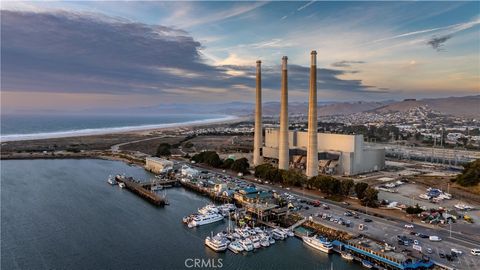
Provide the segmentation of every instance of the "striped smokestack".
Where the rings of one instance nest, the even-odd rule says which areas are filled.
[[[310,178],[318,175],[318,151],[317,122],[317,75],[316,58],[317,52],[312,50],[311,55],[310,82],[309,100],[308,121],[308,142],[307,149],[306,172],[306,176]]]
[[[279,137],[279,162],[278,167],[279,169],[288,170],[289,166],[289,152],[288,119],[288,87],[287,68],[287,64],[288,56],[283,56],[282,61],[281,98],[280,124]]]
[[[262,105],[261,82],[261,62],[259,59],[256,63],[256,103],[255,116],[254,139],[253,164],[256,166],[260,165],[263,161],[261,154],[262,142]]]

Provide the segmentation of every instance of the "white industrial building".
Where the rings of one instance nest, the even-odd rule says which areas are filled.
[[[364,145],[363,135],[350,135],[323,133],[317,133],[318,145],[318,171],[326,173],[345,175],[352,175],[380,170],[385,167],[385,148],[372,148]],[[305,131],[289,131],[289,142],[290,154],[289,162],[293,167],[295,164],[305,164],[306,153],[308,141],[308,133]],[[266,158],[278,160],[278,129],[265,129],[265,136],[264,145],[262,149],[262,156]]]

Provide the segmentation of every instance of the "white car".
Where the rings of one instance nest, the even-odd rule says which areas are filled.
[[[408,229],[413,229],[414,227],[414,225],[410,224],[405,224],[404,227]]]
[[[456,255],[461,255],[464,253],[460,250],[455,248],[453,248],[452,247],[451,252],[458,254]]]
[[[471,254],[475,256],[479,256],[480,254],[480,248],[473,248],[475,249],[471,249]]]
[[[414,245],[419,245],[419,241],[415,239],[414,242],[413,240]]]
[[[429,239],[431,241],[438,242],[436,241],[441,241],[442,239],[440,237],[436,236],[430,236]]]

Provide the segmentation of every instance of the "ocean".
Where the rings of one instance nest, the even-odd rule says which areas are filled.
[[[117,132],[177,126],[183,124],[207,123],[233,119],[233,116],[203,114],[164,114],[160,115],[1,115],[1,140],[5,141],[35,139],[63,137],[82,135],[86,135],[103,134]]]
[[[220,222],[190,229],[181,223],[182,217],[194,212],[199,208],[210,202],[207,198],[179,187],[167,189],[166,195],[171,205],[160,208],[154,206],[128,191],[105,183],[109,174],[124,173],[146,181],[153,176],[142,168],[129,166],[122,162],[91,159],[66,159],[40,160],[0,160],[1,176],[1,269],[170,269],[200,269],[191,266],[194,259],[209,260],[217,266],[203,269],[245,269],[300,270],[319,269],[351,270],[363,269],[359,264],[347,262],[336,254],[326,254],[305,246],[299,239],[291,238],[278,242],[270,247],[246,254],[215,253],[204,245],[205,236],[227,229],[227,222]]]

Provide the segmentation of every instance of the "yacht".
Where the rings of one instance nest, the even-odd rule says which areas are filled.
[[[239,241],[235,241],[231,242],[228,246],[228,249],[235,253],[238,253],[243,251],[244,250],[242,246]]]
[[[112,175],[109,175],[109,177],[107,181],[110,185],[117,185],[118,183]]]
[[[269,236],[268,238],[270,245],[276,244],[274,243],[276,242],[275,239],[273,237]]]
[[[318,250],[322,251],[326,253],[331,253],[333,249],[333,245],[325,238],[319,238],[315,236],[311,237],[305,236],[302,237],[303,242],[312,247]]]
[[[198,215],[192,218],[192,219],[188,225],[190,227],[194,227],[212,223],[217,222],[223,220],[224,217],[221,215],[217,213],[207,213],[209,214],[202,215]]]
[[[294,232],[292,230],[288,229],[282,229],[282,230],[288,237],[292,237],[294,236]]]
[[[261,247],[260,238],[257,236],[252,236],[251,238],[254,248],[257,249]]]
[[[219,209],[213,204],[209,204],[205,206],[204,207],[199,209],[198,212],[199,213],[205,215],[211,213],[218,213],[219,211]]]
[[[274,239],[279,240],[283,240],[287,238],[289,236],[281,230],[279,229],[275,229],[272,231],[272,235]]]
[[[205,245],[217,252],[221,252],[226,250],[227,248],[227,244],[224,239],[218,236],[210,237],[209,235],[205,240]]]
[[[246,251],[252,251],[254,248],[252,243],[250,239],[248,238],[244,238],[246,239],[239,240],[239,242],[242,246],[242,248]]]
[[[348,252],[341,252],[341,256],[342,258],[347,260],[350,261],[354,260],[354,258],[352,254]]]
[[[366,260],[362,260],[362,266],[363,266],[369,269],[373,268],[373,264],[370,262]]]
[[[264,236],[266,237],[262,237],[260,241],[260,243],[262,247],[266,247],[270,246],[270,242],[269,241],[268,236]]]

